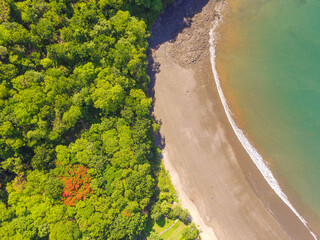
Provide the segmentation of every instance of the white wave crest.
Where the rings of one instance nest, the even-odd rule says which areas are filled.
[[[298,212],[293,206],[288,199],[286,195],[282,190],[279,184],[266,164],[261,156],[248,140],[243,132],[237,125],[232,117],[232,113],[228,106],[227,102],[221,87],[218,73],[216,69],[215,62],[216,57],[215,46],[217,39],[217,35],[216,31],[219,25],[222,20],[221,14],[224,8],[222,3],[216,9],[219,15],[213,23],[213,28],[209,31],[210,39],[209,41],[210,45],[209,49],[210,51],[210,57],[212,68],[213,73],[216,85],[219,95],[227,117],[238,139],[257,167],[270,186],[274,191],[293,212],[306,227],[315,240],[318,240],[317,235],[311,230],[306,221]]]

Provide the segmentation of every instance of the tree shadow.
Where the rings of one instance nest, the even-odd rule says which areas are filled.
[[[210,0],[176,0],[173,4],[169,5],[162,14],[158,17],[151,29],[152,33],[148,41],[149,42],[148,57],[148,68],[147,72],[150,78],[150,82],[148,86],[148,94],[153,100],[150,111],[152,114],[154,110],[154,106],[155,96],[154,89],[156,78],[156,74],[160,72],[160,63],[155,61],[152,55],[152,50],[158,49],[160,45],[166,42],[175,42],[178,35],[180,33],[186,28],[190,27],[192,23],[193,16],[200,12],[203,8]],[[165,146],[165,138],[158,133],[155,140],[157,145],[162,151]],[[154,119],[161,127],[162,123],[161,120]]]
[[[162,14],[158,17],[151,29],[152,33],[149,39],[149,44],[151,49],[157,48],[163,43],[168,41],[170,42],[174,42],[178,34],[182,32],[186,28],[190,27],[192,23],[192,18],[203,9],[203,8],[210,0],[176,0],[173,4],[169,5]]]
[[[166,220],[164,216],[162,216],[157,220],[156,221],[157,225],[161,226],[159,227],[164,227],[166,222]]]

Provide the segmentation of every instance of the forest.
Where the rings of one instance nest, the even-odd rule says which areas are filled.
[[[149,81],[147,73],[147,60],[148,40],[152,23],[171,1],[150,0],[0,0],[0,186],[0,239],[47,239],[58,240],[81,239],[163,239],[152,228],[160,218],[179,219],[186,224],[182,239],[197,239],[199,233],[194,224],[189,223],[189,213],[180,207],[169,178],[160,161],[160,151],[153,142],[159,128],[150,115],[152,100],[146,93]]]

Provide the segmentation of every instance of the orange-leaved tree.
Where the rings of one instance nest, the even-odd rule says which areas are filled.
[[[87,172],[87,168],[81,165],[73,165],[75,166],[68,165],[67,168],[67,175],[63,177],[59,177],[63,180],[64,187],[62,195],[62,199],[66,205],[75,206],[78,201],[81,200],[86,200],[86,199],[93,191],[91,187],[90,186],[91,179]]]

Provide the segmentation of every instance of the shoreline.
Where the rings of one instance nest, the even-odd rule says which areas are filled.
[[[221,87],[219,75],[216,68],[216,42],[217,30],[222,21],[222,17],[213,22],[213,27],[210,31],[209,36],[210,34],[209,44],[210,42],[210,59],[214,78],[219,95],[220,99],[229,122],[233,130],[239,141],[250,157],[264,178],[272,189],[278,196],[291,210],[295,214],[308,230],[314,239],[317,240],[317,235],[313,231],[306,220],[303,218],[292,204],[285,193],[284,193],[277,180],[274,176],[270,169],[266,164],[263,158],[245,135],[243,131],[238,126],[232,117],[232,113],[228,105],[222,89]],[[224,9],[222,5],[218,11],[221,15]]]
[[[217,2],[205,0],[193,1],[183,1],[179,0],[155,23],[150,42],[151,53],[149,55],[153,68],[150,75],[153,85],[151,94],[154,98],[154,116],[161,126],[160,132],[165,166],[169,172],[183,206],[189,209],[194,220],[200,226],[202,239],[213,239],[214,232],[218,239],[312,239],[303,225],[273,191],[263,177],[235,135],[224,111],[214,80],[210,63],[209,46],[209,32],[216,14],[215,9]],[[170,16],[174,12],[176,16]]]
[[[206,224],[201,216],[199,211],[196,205],[192,202],[188,196],[184,191],[178,174],[174,167],[172,165],[166,151],[163,151],[163,162],[166,169],[169,172],[172,183],[174,186],[178,194],[181,206],[189,211],[191,216],[192,216],[192,221],[198,226],[200,233],[201,239],[204,240],[208,239],[209,240],[218,240],[213,229],[206,225]]]
[[[273,181],[270,182],[266,180],[270,186],[273,184],[277,185],[277,194],[288,207],[294,212],[296,216],[305,226],[313,237],[313,239],[319,239],[320,235],[320,219],[316,212],[302,200],[302,196],[298,194],[298,192],[288,184],[287,180],[276,171],[278,170],[271,167],[274,165],[273,159],[265,159],[265,153],[263,147],[256,144],[256,142],[251,140],[251,134],[247,134],[247,122],[246,122],[241,109],[233,95],[236,89],[227,88],[228,74],[224,66],[225,63],[219,59],[215,59],[215,67],[217,72],[218,78],[223,79],[220,83],[222,91],[226,98],[227,106],[229,109],[231,117],[234,122],[236,128],[242,133],[248,144],[250,144],[254,151],[258,156],[267,170],[266,173],[269,172]],[[226,0],[227,4],[226,5],[227,10],[223,9],[223,21],[219,24],[219,28],[217,32],[219,38],[215,46],[215,51],[219,56],[219,52],[224,51],[231,51],[241,46],[244,40],[242,36],[236,31],[232,31],[233,27],[238,27],[239,23],[230,15],[235,12],[239,11],[243,8],[238,0],[233,1]],[[262,195],[257,192],[258,196],[264,196]],[[262,169],[262,176],[265,169]],[[227,35],[228,40],[225,39]],[[243,145],[242,141],[240,140],[241,144]]]

